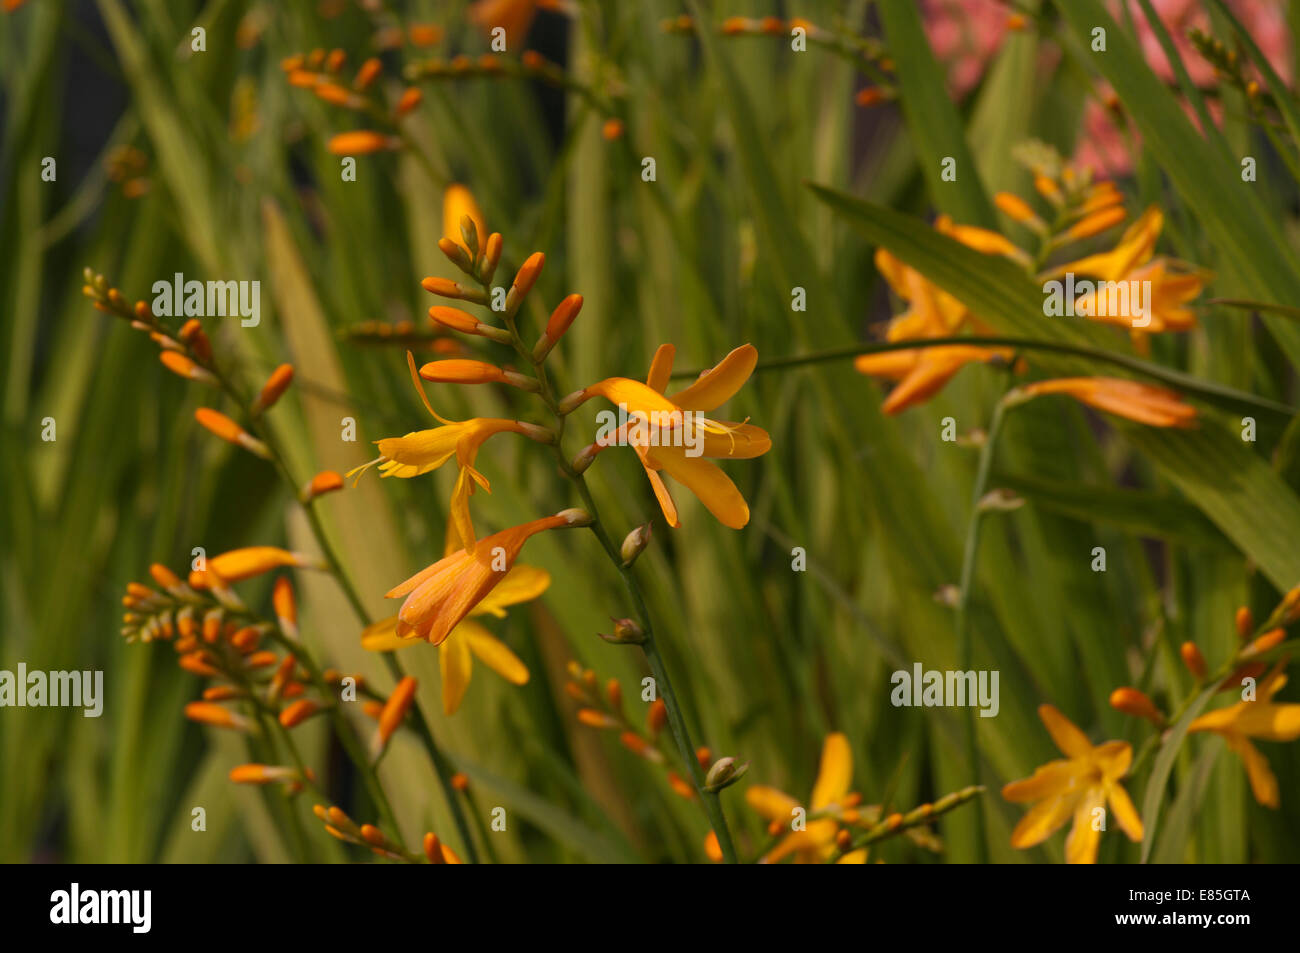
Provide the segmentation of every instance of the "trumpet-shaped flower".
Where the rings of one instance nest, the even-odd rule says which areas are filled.
[[[1273,702],[1273,698],[1286,684],[1283,661],[1259,684],[1257,700],[1245,701],[1199,716],[1188,727],[1188,732],[1214,732],[1223,737],[1229,748],[1240,757],[1246,769],[1254,796],[1260,804],[1273,808],[1280,806],[1278,781],[1265,758],[1249,739],[1284,742],[1300,739],[1300,704],[1291,703],[1281,704]]]
[[[439,649],[444,712],[449,715],[458,709],[470,682],[474,656],[513,685],[524,685],[531,675],[523,662],[501,641],[493,636],[474,616],[485,615],[505,617],[505,607],[536,599],[550,586],[551,577],[544,569],[517,564],[505,576],[498,585],[487,594],[450,633]],[[361,635],[362,647],[372,651],[391,651],[416,644],[419,640],[397,637],[398,615],[370,625]]]
[[[1011,834],[1011,846],[1018,849],[1030,848],[1042,842],[1073,817],[1073,827],[1066,841],[1066,858],[1068,863],[1095,863],[1103,824],[1099,824],[1107,805],[1122,830],[1132,841],[1141,841],[1143,834],[1142,821],[1120,781],[1128,771],[1132,758],[1132,748],[1127,742],[1111,741],[1094,747],[1082,732],[1052,705],[1041,705],[1039,715],[1056,745],[1067,757],[1040,766],[1031,777],[1007,784],[1001,793],[1005,799],[1014,802],[1036,802],[1017,825]]]
[[[506,579],[523,545],[537,532],[577,524],[577,511],[566,512],[509,528],[485,538],[473,551],[461,549],[446,556],[386,593],[386,598],[404,598],[394,629],[394,636],[404,639],[419,638],[435,645],[441,645],[466,616]]]
[[[1120,378],[1085,377],[1046,380],[1025,385],[1020,389],[1025,399],[1048,394],[1068,394],[1088,406],[1147,425],[1163,427],[1192,427],[1198,414],[1195,408],[1183,402],[1181,396],[1175,392]]]

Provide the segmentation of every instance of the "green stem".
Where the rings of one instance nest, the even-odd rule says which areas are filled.
[[[624,565],[620,549],[610,537],[601,520],[598,508],[582,473],[575,470],[561,447],[566,418],[560,409],[542,360],[535,360],[518,333],[513,314],[507,313],[504,317],[515,351],[527,366],[531,366],[539,385],[538,396],[545,403],[557,422],[556,436],[552,446],[560,470],[575,486],[592,521],[589,527],[620,574],[631,599],[636,620],[644,632],[644,640],[640,645],[666,709],[669,724],[683,762],[699,795],[725,861],[733,864],[737,862],[737,856],[718,793],[707,791],[704,786],[705,777],[695,753],[695,747],[685,720],[680,702],[672,686],[666,666],[656,644],[649,612],[632,568]]]
[[[886,342],[866,342],[840,348],[758,362],[754,371],[778,370],[852,358],[860,355],[955,345],[990,347],[1006,347],[1029,351],[1041,351],[1081,357],[1117,366],[1210,400],[1219,400],[1290,416],[1299,412],[1294,407],[1194,377],[1138,358],[1086,346],[1002,336],[952,336],[948,337]],[[697,370],[673,371],[672,377],[693,380],[702,372]]]
[[[969,615],[969,607],[981,534],[984,512],[981,502],[988,491],[988,485],[997,440],[1002,428],[1003,417],[1007,406],[1005,400],[1001,400],[995,407],[981,450],[972,496],[972,509],[965,540],[955,619],[956,634],[960,656],[959,666],[962,671],[970,671],[973,667],[973,643]],[[980,769],[974,708],[968,706],[965,713],[964,728],[966,755],[974,785],[980,785]],[[988,863],[988,847],[985,816],[982,809],[976,812],[977,862]]]

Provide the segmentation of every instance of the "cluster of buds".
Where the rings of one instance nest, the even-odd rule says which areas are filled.
[[[152,183],[146,174],[148,167],[148,160],[145,154],[135,147],[123,144],[111,150],[104,160],[105,173],[110,181],[120,184],[123,196],[129,199],[138,198],[148,193]]]
[[[1254,65],[1243,59],[1236,50],[1231,50],[1220,40],[1197,28],[1192,28],[1187,36],[1197,51],[1214,69],[1219,80],[1227,83],[1243,93],[1253,108],[1276,110],[1277,104],[1272,94],[1262,89],[1257,78],[1258,72]]]
[[[675,793],[687,800],[695,800],[698,794],[683,773],[668,766],[676,758],[675,749],[664,730],[668,724],[667,706],[659,697],[647,705],[643,727],[634,722],[627,713],[621,684],[611,677],[602,688],[595,672],[571,660],[567,669],[569,678],[565,686],[566,693],[580,705],[575,716],[581,724],[595,729],[617,732],[621,745],[643,760],[665,768],[668,784]],[[739,764],[731,756],[715,760],[709,748],[701,746],[694,753],[700,768],[706,775],[705,790],[716,792],[738,781],[748,771],[749,763]]]
[[[311,91],[318,98],[331,105],[367,115],[380,124],[392,128],[420,105],[423,95],[417,87],[405,86],[391,106],[386,105],[373,89],[383,70],[383,63],[377,58],[371,57],[361,64],[349,84],[340,75],[348,60],[344,51],[337,49],[327,53],[321,48],[307,54],[298,54],[285,59],[280,63],[290,85]],[[353,155],[401,149],[404,141],[398,136],[385,134],[371,130],[357,130],[338,134],[331,139],[328,149],[336,155]]]
[[[159,348],[160,360],[167,369],[184,378],[217,387],[221,384],[214,370],[211,344],[199,321],[193,318],[184,323],[178,332],[173,332],[162,325],[144,300],[138,300],[132,305],[117,287],[112,287],[104,276],[87,267],[84,271],[83,293],[97,310],[126,321],[133,329],[146,333]]]
[[[882,45],[875,38],[859,36],[856,31],[842,27],[827,30],[802,17],[796,17],[785,20],[776,16],[754,17],[732,16],[724,19],[717,27],[717,33],[724,37],[779,37],[789,39],[799,34],[806,42],[846,59],[872,78],[875,84],[857,93],[856,102],[865,107],[896,99],[898,94],[893,78],[894,64]],[[697,24],[688,14],[662,20],[660,26],[664,33],[679,35],[693,35]]]
[[[361,847],[382,858],[393,861],[413,864],[422,862],[422,858],[409,852],[399,843],[374,824],[358,824],[338,806],[315,804],[312,811],[322,823],[327,833],[345,843]],[[459,857],[433,833],[426,833],[424,840],[424,861],[433,864],[462,864]]]
[[[444,356],[459,356],[465,351],[460,343],[451,336],[429,332],[419,329],[414,322],[407,320],[392,322],[369,320],[345,327],[339,332],[340,337],[352,344],[363,346],[398,346],[413,351],[428,350]]]
[[[1221,671],[1230,668],[1230,672],[1218,683],[1217,692],[1240,690],[1245,679],[1257,679],[1266,672],[1271,658],[1259,658],[1279,647],[1286,639],[1286,630],[1282,627],[1300,619],[1300,586],[1287,593],[1263,625],[1256,627],[1253,614],[1248,606],[1238,607],[1234,617],[1234,626],[1240,645]],[[1168,728],[1168,718],[1147,694],[1134,688],[1125,686],[1115,689],[1111,694],[1109,701],[1112,708],[1124,714],[1145,719],[1161,730]],[[1193,642],[1187,641],[1180,646],[1179,653],[1181,660],[1198,688],[1212,678],[1199,647]]]

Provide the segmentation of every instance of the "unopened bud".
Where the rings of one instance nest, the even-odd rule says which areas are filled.
[[[624,567],[631,566],[640,554],[648,545],[651,539],[651,523],[647,522],[628,533],[621,546],[621,556]]]
[[[738,765],[733,757],[728,756],[720,759],[714,763],[707,773],[704,786],[705,790],[716,793],[736,782],[746,773],[749,767],[749,761]]]

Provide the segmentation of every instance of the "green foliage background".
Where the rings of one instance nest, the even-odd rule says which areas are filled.
[[[0,345],[4,416],[0,447],[0,668],[105,670],[105,716],[55,709],[0,710],[0,860],[281,861],[292,856],[261,795],[225,780],[244,754],[238,740],[185,722],[180,710],[199,690],[165,646],[125,646],[118,636],[121,591],[154,560],[182,569],[195,545],[214,553],[254,543],[315,547],[271,469],[201,432],[192,413],[209,395],[164,371],[149,340],[94,312],[79,292],[87,263],[135,299],[170,275],[262,281],[261,327],[208,326],[248,385],[288,359],[300,380],[268,418],[295,474],[347,469],[368,457],[369,441],[426,426],[399,348],[360,348],[338,334],[361,320],[421,319],[429,301],[418,280],[453,273],[437,249],[445,183],[467,182],[505,243],[504,274],[537,249],[548,255],[525,325],[575,290],[587,304],[554,358],[564,391],[608,375],[643,376],[655,346],[674,341],[680,370],[704,368],[748,340],[763,359],[853,345],[887,312],[871,252],[881,243],[971,304],[1000,333],[1131,352],[1124,337],[1043,318],[1037,288],[942,243],[922,222],[937,208],[968,224],[997,224],[989,195],[1030,186],[1011,149],[1031,136],[1071,153],[1085,96],[1103,76],[1144,138],[1128,207],[1163,206],[1170,251],[1216,272],[1209,294],[1300,305],[1295,178],[1264,157],[1258,183],[1241,183],[1237,157],[1272,149],[1229,100],[1221,132],[1204,139],[1136,52],[1131,30],[1093,0],[1043,4],[1041,24],[1006,39],[977,92],[952,104],[910,1],[778,4],[578,3],[574,21],[544,13],[539,28],[566,34],[568,70],[611,102],[628,131],[611,144],[589,100],[565,93],[559,129],[547,125],[540,88],[513,78],[431,81],[409,127],[428,161],[407,153],[361,158],[357,183],[343,183],[325,142],[355,119],[284,83],[280,59],[315,47],[347,49],[352,70],[367,54],[373,21],[356,5],[330,20],[305,3],[36,0],[0,21],[5,126],[0,161]],[[639,564],[663,645],[698,741],[753,764],[723,803],[748,857],[763,833],[739,792],[753,780],[807,796],[825,733],[843,730],[854,746],[856,790],[903,810],[973,782],[964,766],[960,712],[891,707],[889,674],[899,667],[957,668],[952,612],[933,597],[959,575],[976,453],[938,439],[944,416],[964,431],[986,426],[1007,372],[973,366],[927,406],[885,419],[878,386],[841,361],[757,374],[728,409],[770,430],[772,453],[725,467],[750,500],[753,520],[741,533],[722,528],[682,492],[683,527],[663,527]],[[1195,639],[1213,668],[1231,653],[1238,604],[1263,617],[1300,575],[1300,502],[1292,415],[1261,415],[1258,444],[1238,440],[1240,409],[1207,401],[1199,430],[1172,434],[1114,425],[1058,400],[1031,403],[1009,417],[997,474],[1030,504],[987,523],[975,581],[975,668],[1001,671],[1001,714],[978,722],[985,798],[936,825],[947,846],[938,858],[898,839],[872,851],[890,862],[973,859],[976,809],[984,811],[994,861],[1061,861],[1061,836],[1028,853],[1007,846],[1019,813],[996,789],[1057,755],[1035,712],[1050,701],[1098,740],[1145,738],[1149,730],[1106,706],[1114,686],[1139,683],[1164,702],[1190,690],[1176,646]],[[576,725],[562,685],[569,657],[622,680],[631,699],[643,671],[636,655],[594,637],[627,608],[617,577],[585,533],[537,536],[523,559],[554,574],[550,592],[493,628],[531,665],[533,681],[517,690],[479,666],[461,712],[442,718],[435,653],[417,646],[397,656],[421,681],[421,703],[483,810],[503,804],[513,820],[496,849],[508,861],[702,861],[705,818],[613,739]],[[1196,736],[1180,749],[1150,850],[1159,861],[1296,861],[1300,834],[1300,760],[1293,745],[1263,745],[1282,786],[1280,811],[1255,805],[1239,761],[1211,736]],[[374,614],[391,614],[382,592],[441,555],[450,473],[409,481],[368,480],[321,503],[331,535]],[[1210,307],[1195,333],[1155,343],[1152,360],[1210,383],[1292,402],[1300,333],[1292,318]],[[866,113],[852,104],[863,80],[846,60],[775,37],[668,36],[658,24],[685,11],[710,24],[727,15],[801,15],[822,26],[875,24],[897,66],[901,103]],[[41,183],[40,162],[76,144],[85,88],[69,82],[71,65],[89,63],[125,95],[104,150],[128,142],[150,156],[151,192],[127,200],[94,163],[83,179]],[[478,458],[494,489],[474,498],[476,523],[496,530],[575,503],[540,450],[501,439]],[[328,578],[299,576],[304,635],[336,667],[387,680]],[[407,836],[454,830],[421,748],[403,738],[382,768]],[[617,534],[657,514],[650,490],[631,455],[604,454],[590,476],[600,505]],[[395,4],[401,22],[433,21],[446,29],[442,52],[487,49],[458,3]],[[442,415],[512,414],[517,399],[494,391],[429,387]],[[243,143],[228,134],[240,84],[254,90],[258,131]],[[1113,831],[1102,839],[1102,861],[1137,861],[1142,850]],[[235,30],[251,10],[266,18],[260,43],[240,49]],[[299,730],[328,778],[328,738],[315,724]],[[1092,372],[1097,366],[1032,357],[1036,371]],[[346,853],[321,833],[311,859],[342,860]],[[1109,54],[1087,52],[1093,25],[1108,24]],[[207,28],[207,53],[189,54],[192,26]],[[343,416],[358,420],[358,444],[338,440]],[[938,180],[941,157],[958,158],[957,182]],[[1063,53],[1045,77],[1039,51],[1049,44]],[[807,289],[808,312],[790,312],[792,287]],[[1108,550],[1107,572],[1089,571],[1093,546]],[[207,833],[190,831],[192,807],[207,809]],[[641,156],[656,158],[657,182],[641,181]],[[791,572],[793,547],[807,550],[807,572]],[[249,601],[268,600],[267,583],[242,587]],[[56,418],[58,440],[39,439],[44,417]],[[1234,35],[1216,3],[1217,33]]]

